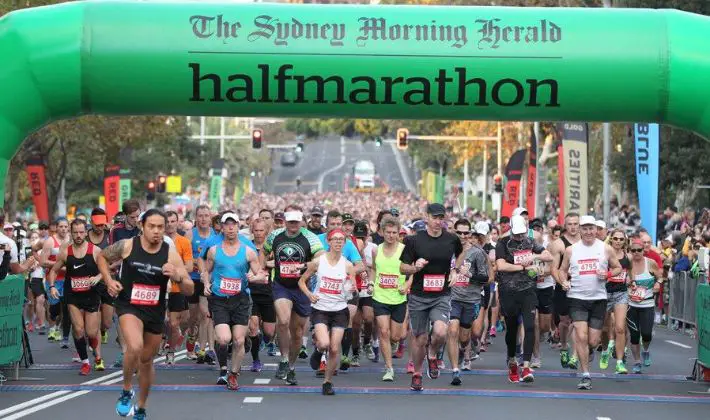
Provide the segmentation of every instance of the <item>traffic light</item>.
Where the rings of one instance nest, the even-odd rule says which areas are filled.
[[[498,193],[502,193],[503,191],[503,182],[502,177],[500,174],[496,174],[493,178],[494,186],[494,192]]]
[[[146,199],[147,201],[151,201],[155,200],[156,186],[156,182],[151,180],[147,184],[146,189],[147,191],[146,195]]]
[[[156,192],[159,193],[165,193],[166,191],[166,187],[167,177],[164,175],[159,175],[158,178],[156,188]]]
[[[404,128],[399,128],[397,131],[397,146],[399,150],[406,150],[408,147],[408,133],[409,135],[408,129]]]
[[[297,142],[296,151],[299,152],[303,152],[304,148],[304,144],[303,142],[299,142],[298,144]]]
[[[261,149],[262,147],[263,134],[263,130],[261,129],[253,129],[252,132],[252,148],[255,149]]]
[[[375,138],[375,146],[377,147],[381,147],[382,145],[382,138],[378,136],[378,137]]]

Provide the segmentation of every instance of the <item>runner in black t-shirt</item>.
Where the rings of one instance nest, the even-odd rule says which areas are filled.
[[[462,252],[462,243],[457,236],[443,230],[442,226],[446,213],[444,206],[438,203],[432,203],[427,208],[427,229],[405,238],[404,243],[405,247],[400,258],[401,263],[400,270],[404,275],[413,275],[411,292],[408,303],[411,327],[413,336],[412,351],[415,371],[412,377],[411,390],[423,391],[421,367],[428,352],[427,374],[432,380],[440,376],[436,356],[446,339],[450,312],[450,287],[456,276],[450,276],[452,256],[457,258]],[[430,323],[432,324],[431,345],[427,352],[426,347]]]

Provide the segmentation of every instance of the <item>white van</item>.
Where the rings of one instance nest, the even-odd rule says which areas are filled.
[[[375,179],[376,175],[375,168],[373,162],[369,161],[362,160],[357,162],[354,167],[353,174],[354,178],[354,182],[355,188],[362,189],[375,189]]]

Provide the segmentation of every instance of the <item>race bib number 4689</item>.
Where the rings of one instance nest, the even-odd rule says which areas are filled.
[[[131,304],[135,305],[144,306],[154,306],[158,305],[160,294],[160,285],[148,285],[135,283],[132,288],[131,295]]]

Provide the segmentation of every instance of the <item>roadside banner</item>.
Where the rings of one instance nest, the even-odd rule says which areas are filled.
[[[21,359],[23,350],[22,341],[23,334],[22,311],[24,299],[24,292],[25,280],[22,275],[10,275],[0,281],[0,365],[7,365],[17,362]]]

